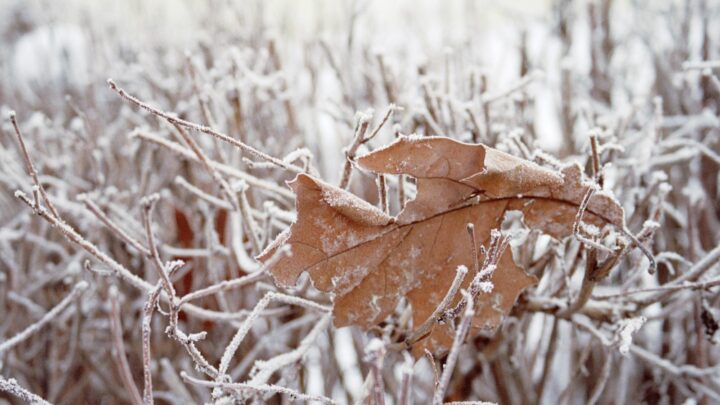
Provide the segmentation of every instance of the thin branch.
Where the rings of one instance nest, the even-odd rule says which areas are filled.
[[[234,138],[206,126],[196,124],[179,118],[171,114],[158,109],[147,104],[134,97],[118,86],[112,79],[108,79],[107,83],[117,94],[139,107],[149,112],[166,120],[172,124],[177,125],[213,136],[230,144],[258,158],[272,163],[279,167],[295,173],[304,173],[303,169],[294,165],[289,164],[256,149]]]
[[[666,293],[684,290],[707,290],[715,287],[720,286],[720,277],[716,277],[703,282],[687,282],[677,285],[665,285],[657,287],[647,288],[627,291],[619,293],[613,294],[594,295],[593,298],[600,300],[624,297],[640,294],[653,293]]]
[[[559,330],[559,320],[556,318],[552,318],[552,327],[548,342],[548,349],[544,356],[544,362],[541,377],[537,386],[537,400],[541,402],[550,376],[552,367],[559,342],[558,336]]]
[[[627,228],[624,228],[620,231],[626,236],[631,239],[633,243],[648,259],[649,263],[648,272],[651,274],[655,274],[657,268],[657,264],[655,260],[654,256],[650,250]]]
[[[386,177],[382,174],[378,174],[377,179],[377,184],[379,196],[380,209],[381,208],[385,214],[389,214],[389,202],[387,196],[387,188]]]
[[[708,60],[706,61],[689,61],[683,62],[682,66],[683,70],[697,70],[716,69],[720,69],[720,60]]]
[[[332,399],[322,396],[307,395],[288,388],[272,384],[262,384],[234,383],[211,381],[202,380],[189,376],[184,370],[179,374],[186,382],[212,388],[220,388],[228,390],[234,390],[239,392],[248,391],[252,391],[257,393],[284,394],[293,399],[305,401],[317,401],[328,404],[336,404]]]
[[[267,269],[273,266],[282,258],[290,255],[290,251],[288,247],[281,247],[263,264],[262,268],[252,273],[242,277],[231,280],[226,280],[216,284],[188,293],[181,298],[178,303],[179,308],[190,301],[194,300],[215,294],[219,292],[242,287],[248,285],[268,276]]]
[[[309,333],[303,338],[298,347],[290,351],[276,356],[268,360],[256,360],[251,374],[255,374],[249,382],[253,384],[263,384],[267,382],[274,373],[300,361],[308,351],[312,345],[316,344],[321,333],[326,330],[332,318],[330,313],[326,313],[315,324]]]
[[[250,234],[248,238],[250,241],[255,255],[260,255],[262,248],[259,238],[259,231],[255,222],[251,214],[251,208],[246,196],[246,187],[243,183],[239,188],[240,197],[239,202],[239,211],[243,218],[243,222],[246,226],[247,233]]]
[[[287,295],[274,292],[268,292],[257,304],[233,337],[231,341],[227,346],[222,356],[218,369],[219,374],[216,381],[221,383],[221,379],[226,375],[230,363],[241,342],[242,342],[252,326],[254,322],[259,316],[261,311],[274,301],[292,305],[296,305],[323,312],[330,312],[332,309],[314,302],[297,297]]]
[[[366,360],[370,363],[370,367],[372,380],[372,396],[374,405],[385,405],[384,394],[384,385],[382,375],[383,364],[386,352],[385,344],[380,339],[376,338],[371,340],[366,347]]]
[[[181,176],[177,176],[175,179],[175,183],[197,197],[207,202],[216,207],[230,211],[233,210],[233,206],[229,203],[224,200],[207,193],[202,190],[189,182]]]
[[[142,398],[133,379],[129,365],[126,356],[125,346],[123,340],[122,326],[120,316],[120,308],[118,300],[118,292],[117,287],[113,285],[110,289],[109,293],[111,304],[111,331],[113,338],[113,357],[115,360],[122,383],[129,394],[131,402],[135,405],[141,405],[143,402]]]
[[[495,94],[483,94],[482,99],[484,106],[498,101],[507,97],[515,92],[522,90],[536,80],[543,77],[543,71],[533,71],[520,78],[516,83],[509,87]]]
[[[160,282],[149,294],[143,310],[142,326],[143,368],[144,380],[143,401],[144,405],[153,404],[152,372],[151,367],[151,351],[150,344],[152,315],[157,304],[160,293],[163,285]]]
[[[409,348],[417,342],[428,336],[435,324],[441,321],[443,316],[455,297],[468,271],[467,267],[461,265],[457,267],[455,276],[449,288],[441,302],[435,309],[429,318],[418,327],[402,342],[395,343],[388,346],[389,350],[401,350]]]
[[[225,195],[226,199],[235,210],[239,209],[239,204],[236,196],[231,189],[229,185],[219,173],[217,169],[211,165],[210,160],[207,158],[198,145],[181,125],[173,124],[182,138],[196,155],[198,159],[206,170],[212,177],[214,181],[218,184]]]
[[[288,189],[280,187],[274,183],[263,180],[230,166],[214,161],[209,161],[211,166],[223,174],[246,181],[248,184],[273,193],[275,195],[290,199],[294,198],[294,193]],[[200,161],[193,152],[177,143],[160,137],[156,135],[142,132],[133,132],[130,137],[136,137],[153,143],[166,148],[174,153],[192,161],[200,163]]]
[[[151,220],[153,209],[156,203],[160,198],[158,194],[154,194],[144,198],[140,201],[142,208],[144,226],[151,258],[153,263],[162,283],[163,287],[172,302],[175,298],[175,291],[172,282],[167,274],[165,266],[160,258],[152,229]]]
[[[495,229],[491,230],[491,235],[489,248],[484,251],[484,258],[482,266],[479,265],[473,224],[469,223],[467,226],[467,230],[470,235],[472,244],[471,250],[476,260],[476,273],[470,285],[469,293],[474,302],[481,292],[486,293],[490,293],[493,288],[492,282],[490,281],[499,261],[509,244],[510,237],[502,235],[499,231]],[[465,304],[465,300],[462,300],[453,308],[446,310],[441,319],[446,323],[457,317],[463,311]]]
[[[131,246],[149,258],[152,253],[142,243],[130,235],[108,217],[87,195],[83,194],[78,196],[78,200],[82,202],[88,209],[90,211],[117,236]]]
[[[347,189],[349,185],[352,173],[353,163],[358,149],[362,144],[368,129],[371,117],[370,114],[358,114],[356,128],[352,142],[345,152],[345,161],[340,182],[338,187],[342,189]]]
[[[662,286],[664,290],[643,299],[634,300],[638,305],[645,306],[649,305],[653,303],[663,301],[674,291],[673,288],[677,287],[684,286],[686,282],[693,282],[720,263],[720,246],[717,246],[705,256],[697,262],[681,276]]]
[[[0,375],[0,391],[8,393],[22,400],[35,405],[52,405],[52,404],[36,394],[33,393],[19,385],[14,379],[7,379]]]
[[[203,95],[200,86],[196,69],[194,62],[190,53],[188,52],[185,57],[192,83],[194,92],[195,92],[202,115],[206,125],[213,128],[216,124],[210,110],[208,103],[206,99]]]
[[[58,315],[62,312],[78,297],[86,290],[89,285],[86,281],[79,281],[74,287],[68,295],[59,303],[45,314],[42,318],[11,338],[1,343],[0,344],[0,355],[18,345],[43,328],[47,324],[57,319]]]
[[[589,397],[588,405],[595,405],[600,399],[603,393],[603,391],[610,376],[612,368],[613,358],[612,354],[605,352],[605,360],[599,376],[596,380]]]
[[[433,404],[438,405],[442,404],[447,389],[456,363],[460,353],[460,349],[470,329],[471,323],[474,316],[474,299],[468,292],[461,291],[464,297],[465,305],[465,310],[459,326],[456,331],[455,337],[437,386],[433,396]]]
[[[365,137],[361,142],[361,144],[365,144],[377,136],[379,132],[389,119],[392,115],[395,110],[399,108],[395,106],[396,105],[391,103],[388,107],[387,111],[378,125],[374,129],[369,136]]]
[[[602,167],[600,161],[599,149],[598,144],[598,131],[593,131],[590,136],[591,152],[593,175],[595,181],[601,189],[604,187],[604,176],[602,172]]]
[[[74,243],[109,267],[112,273],[142,292],[148,293],[156,287],[147,282],[136,275],[102,251],[97,246],[83,238],[77,231],[66,223],[60,218],[55,217],[42,207],[37,208],[24,192],[17,190],[15,196],[30,207],[34,213],[40,216],[61,232],[65,238]],[[230,320],[244,317],[244,314],[230,314],[201,308],[191,304],[186,304],[183,309],[186,312],[203,319],[216,320]],[[170,297],[164,296],[164,300]]]
[[[414,364],[414,360],[411,355],[406,353],[405,356],[405,362],[401,370],[402,379],[401,384],[398,400],[398,405],[411,405],[412,401],[412,394],[413,376],[414,370],[413,368]]]
[[[589,301],[592,295],[592,292],[597,282],[593,277],[593,273],[597,270],[597,250],[592,248],[591,248],[586,251],[586,262],[585,271],[580,291],[573,303],[563,310],[557,312],[556,316],[560,318],[566,318],[578,311]]]
[[[59,215],[57,210],[49,198],[42,184],[39,179],[38,173],[27,150],[27,148],[23,136],[16,119],[16,113],[11,110],[9,117],[13,126],[22,154],[26,167],[27,172],[31,177],[34,185],[53,216],[59,219]],[[39,208],[37,196],[35,198],[36,204]]]

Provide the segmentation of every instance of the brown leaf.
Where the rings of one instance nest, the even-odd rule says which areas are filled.
[[[292,247],[292,256],[283,258],[269,269],[278,284],[292,286],[303,271],[307,271],[316,288],[335,294],[334,316],[336,326],[358,325],[366,329],[377,324],[393,312],[402,296],[407,297],[413,311],[413,324],[417,327],[429,318],[446,293],[460,264],[473,269],[473,260],[466,228],[467,223],[473,223],[480,243],[487,245],[491,230],[499,228],[508,209],[522,211],[526,224],[557,238],[571,235],[578,208],[589,186],[584,184],[580,167],[575,164],[558,173],[485,146],[465,144],[448,138],[404,138],[356,160],[360,167],[377,173],[410,175],[417,179],[417,195],[397,217],[391,217],[352,194],[304,174],[300,174],[290,184],[296,195],[297,221],[258,257],[262,261],[267,260],[279,246],[287,244]],[[494,329],[513,306],[520,292],[537,281],[515,265],[510,250],[505,250],[492,277],[493,291],[480,296],[473,326],[477,329]],[[583,221],[600,226],[610,223],[622,228],[624,219],[622,208],[609,196],[596,192],[588,206]],[[437,324],[432,334],[418,345],[434,349],[447,348],[451,338],[449,327]],[[470,274],[465,280],[465,288],[472,278]]]

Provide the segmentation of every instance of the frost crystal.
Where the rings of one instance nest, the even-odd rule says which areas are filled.
[[[619,342],[619,350],[622,355],[627,355],[632,344],[632,335],[640,329],[646,321],[646,318],[643,316],[634,318],[626,319],[620,321],[620,326],[618,330],[617,335]]]

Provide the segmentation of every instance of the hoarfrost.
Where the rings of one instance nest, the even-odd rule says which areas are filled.
[[[619,328],[617,332],[617,337],[619,341],[619,346],[618,348],[621,354],[626,355],[629,353],[630,347],[632,344],[632,338],[633,334],[640,330],[640,329],[647,320],[644,316],[633,318],[621,320]]]

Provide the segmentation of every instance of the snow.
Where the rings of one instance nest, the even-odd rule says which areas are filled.
[[[375,352],[375,353],[380,352],[384,349],[385,345],[381,339],[377,338],[373,338],[366,344],[365,349],[365,353],[367,354]]]
[[[488,294],[492,292],[494,287],[494,284],[490,281],[487,281],[479,283],[480,290],[484,293]]]
[[[354,266],[349,268],[344,268],[337,271],[341,274],[331,278],[331,282],[335,293],[341,296],[353,289],[362,282],[369,272],[369,268],[366,266]]]
[[[640,330],[646,321],[647,319],[643,316],[627,319],[621,320],[617,335],[619,342],[618,348],[621,354],[626,355],[629,353],[630,347],[632,344],[632,338],[633,334]]]

